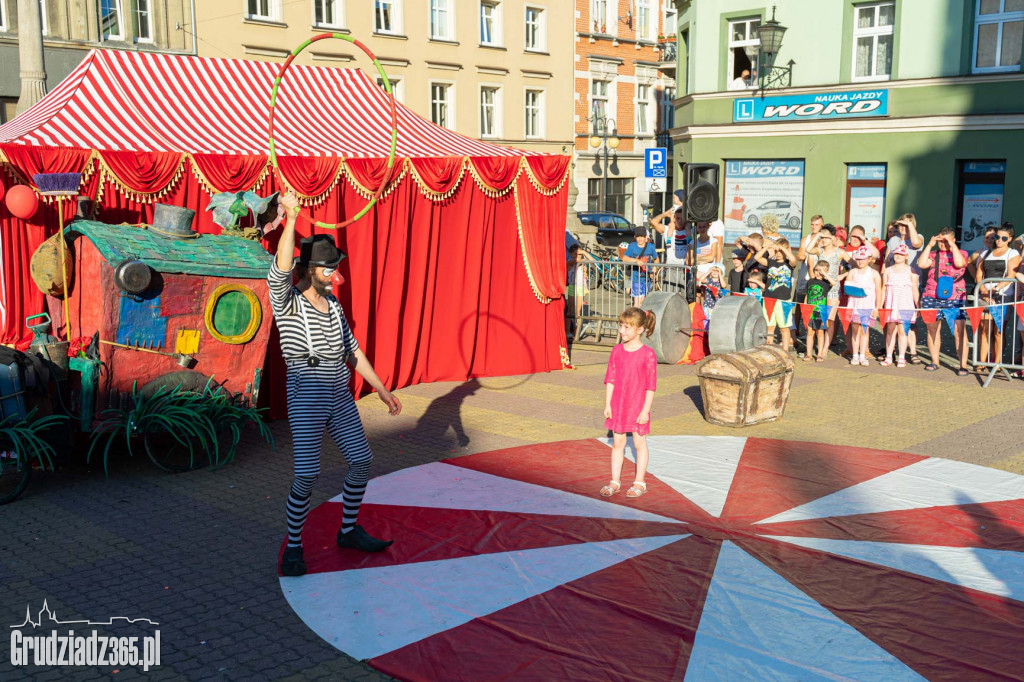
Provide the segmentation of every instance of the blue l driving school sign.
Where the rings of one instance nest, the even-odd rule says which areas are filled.
[[[733,123],[757,122],[792,121],[888,116],[888,91],[883,89],[851,92],[839,92],[817,93],[772,96],[761,98],[737,98],[734,102]]]

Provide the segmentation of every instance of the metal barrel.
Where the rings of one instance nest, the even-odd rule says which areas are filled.
[[[764,318],[760,301],[753,296],[728,296],[718,301],[711,312],[708,335],[709,347],[712,354],[730,353],[749,349],[764,343],[767,336],[767,325]]]
[[[655,351],[658,362],[664,364],[676,364],[682,359],[687,349],[691,336],[691,319],[690,308],[683,296],[673,292],[655,291],[646,296],[641,306],[642,310],[654,312],[656,319],[655,332],[649,337],[643,337],[643,342]]]

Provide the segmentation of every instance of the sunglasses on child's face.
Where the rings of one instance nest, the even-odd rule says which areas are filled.
[[[1006,242],[1010,241],[1010,237],[1006,236],[998,236],[994,239],[1001,242]]]

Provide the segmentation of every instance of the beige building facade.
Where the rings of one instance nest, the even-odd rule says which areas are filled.
[[[573,3],[566,0],[203,0],[196,4],[200,56],[279,61],[309,37],[326,32],[345,33],[361,41],[379,58],[399,100],[421,116],[470,137],[551,153],[569,153],[573,143]],[[325,40],[308,47],[295,61],[303,64],[363,69],[376,77],[374,67],[358,48],[342,40]]]
[[[88,50],[96,48],[194,54],[194,17],[192,0],[38,0],[43,41],[44,62],[47,90],[55,87],[80,63]],[[24,22],[19,21],[19,6],[27,3],[17,0],[0,0],[0,63],[4,64],[0,74],[0,124],[13,117],[21,87],[19,75],[19,28]]]

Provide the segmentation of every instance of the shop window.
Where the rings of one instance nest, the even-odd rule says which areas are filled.
[[[739,89],[737,79],[743,78],[743,71],[748,69],[749,75],[744,84],[748,87],[757,82],[757,60],[759,41],[757,30],[761,22],[759,18],[749,18],[729,21],[728,61],[728,77],[729,83],[736,84],[729,89]]]
[[[601,210],[615,213],[629,220],[632,212],[633,198],[633,191],[632,178],[609,178],[605,180],[601,178],[590,178],[588,182],[588,210],[593,211]],[[605,206],[600,208],[600,199],[602,183],[605,183]]]
[[[883,2],[855,6],[853,76],[853,81],[885,80],[890,78],[892,69],[894,36],[895,12],[895,2]]]
[[[976,0],[973,73],[988,73],[1006,71],[1019,71],[1022,52],[1022,38],[1024,38],[1024,0]]]
[[[204,316],[206,328],[215,339],[227,344],[244,344],[253,338],[261,323],[262,309],[259,299],[253,291],[239,284],[226,284],[217,287],[211,295],[206,307]]]
[[[1006,160],[964,160],[959,162],[958,203],[957,210],[958,228],[961,248],[970,251],[982,248],[984,231],[988,226],[997,226],[1002,224]]]
[[[849,164],[847,168],[845,225],[863,225],[867,237],[871,240],[884,239],[884,214],[886,194],[886,184],[887,168],[886,164]]]

